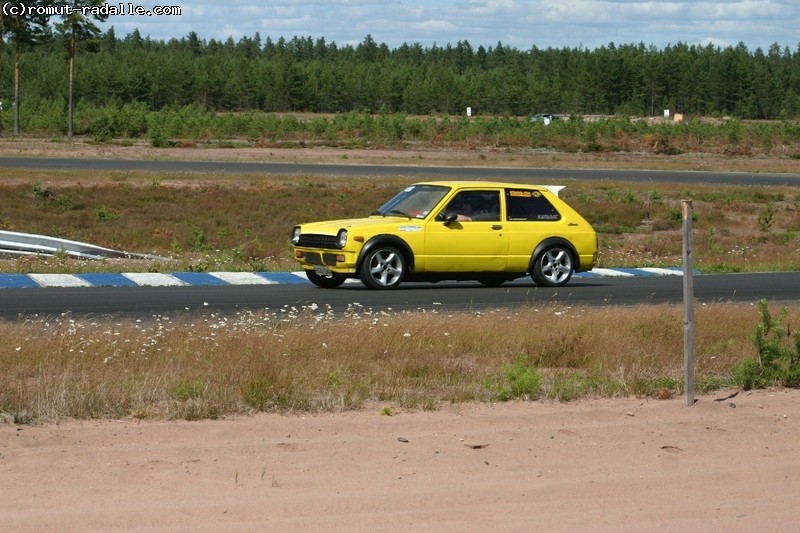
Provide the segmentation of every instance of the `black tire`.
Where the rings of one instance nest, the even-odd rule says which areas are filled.
[[[326,288],[330,289],[339,287],[344,282],[346,278],[339,274],[333,273],[330,277],[319,275],[313,270],[306,270],[305,272],[309,280],[315,285],[322,288]]]
[[[533,280],[537,285],[547,287],[559,287],[565,285],[571,277],[574,271],[574,260],[571,251],[564,246],[557,245],[548,247],[544,250],[534,259],[531,274]]]
[[[405,258],[401,252],[395,248],[380,246],[369,251],[364,258],[359,269],[359,276],[364,285],[373,289],[394,289],[401,283],[406,273],[406,262]]]

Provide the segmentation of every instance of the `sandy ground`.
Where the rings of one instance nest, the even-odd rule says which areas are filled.
[[[31,426],[0,425],[0,531],[489,531],[763,531],[797,531],[800,520],[800,393],[797,389],[700,395],[690,408],[683,397],[666,400],[610,399],[561,404],[539,402],[457,406],[433,412],[402,412],[382,416],[380,406],[358,412],[315,415],[264,415],[217,421],[187,422],[93,421]]]

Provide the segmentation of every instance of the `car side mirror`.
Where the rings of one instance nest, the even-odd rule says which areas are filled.
[[[442,212],[437,215],[437,220],[443,221],[445,226],[446,226],[453,222],[457,220],[458,214],[456,213],[448,213]]]

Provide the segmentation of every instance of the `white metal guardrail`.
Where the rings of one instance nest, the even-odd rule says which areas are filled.
[[[0,255],[53,255],[57,253],[64,253],[71,257],[98,260],[112,258],[157,259],[164,260],[165,258],[153,255],[125,252],[70,240],[41,235],[6,231],[0,230]]]

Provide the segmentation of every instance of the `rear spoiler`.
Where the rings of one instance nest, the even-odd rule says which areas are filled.
[[[559,195],[560,190],[564,189],[565,187],[566,186],[556,185],[545,185],[541,187],[549,191],[558,197]]]

